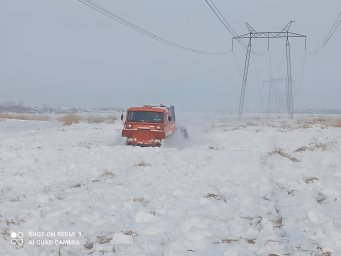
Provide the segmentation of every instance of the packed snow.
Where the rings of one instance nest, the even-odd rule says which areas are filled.
[[[137,147],[125,145],[120,135],[122,122],[93,124],[83,123],[64,126],[57,121],[32,121],[6,120],[0,121],[0,255],[118,255],[155,256],[222,255],[235,256],[266,255],[322,256],[341,255],[341,129],[314,120],[310,117],[297,117],[293,120],[282,118],[264,118],[250,117],[240,120],[227,113],[187,113],[178,116],[179,126],[186,126],[189,133],[189,140],[184,139],[176,133],[160,147]]]

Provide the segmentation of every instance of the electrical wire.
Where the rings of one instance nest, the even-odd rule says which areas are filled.
[[[332,38],[338,28],[341,23],[341,11],[338,16],[328,33],[323,41],[319,47],[313,51],[309,52],[310,55],[316,54],[320,52],[328,43]]]
[[[236,39],[239,44],[246,49],[247,49],[247,46],[241,38],[238,38],[238,35],[229,23],[222,13],[218,8],[213,1],[214,0],[205,0],[206,3],[210,8],[214,14],[219,20],[225,28],[226,28],[233,38],[234,39]],[[253,50],[251,50],[251,52],[253,55],[264,56],[264,53],[260,52],[257,52]]]
[[[284,60],[286,52],[286,50],[285,45],[282,52],[282,55],[280,61],[279,68],[277,73],[277,77],[281,77],[282,75],[283,66],[285,62]]]
[[[307,56],[306,51],[304,51],[303,60],[301,67],[300,77],[299,80],[298,89],[302,89],[304,81],[305,68],[306,64],[306,58]]]
[[[147,37],[157,41],[168,46],[169,46],[182,50],[190,52],[199,54],[212,55],[217,55],[228,54],[231,52],[212,52],[195,49],[170,41],[169,40],[150,32],[143,28],[125,19],[118,16],[110,11],[99,5],[95,3],[90,0],[76,0],[79,2],[102,14],[115,21],[118,22],[127,27],[134,30],[139,33]]]
[[[229,32],[233,37],[237,36],[237,34],[233,29],[221,12],[217,7],[212,0],[205,0],[205,1],[210,8],[216,16],[220,21],[222,24]]]
[[[269,72],[269,76],[271,80],[273,77],[273,71],[271,57],[271,53],[269,49],[268,52],[268,58]]]
[[[243,73],[241,67],[239,66],[241,66],[238,61],[236,57],[234,52],[232,52],[233,58],[238,71],[241,78],[243,77]]]
[[[213,0],[205,0],[206,4],[207,4],[214,14],[226,29],[231,35],[233,37],[239,36],[238,35],[234,30],[222,13],[214,3]],[[242,40],[238,38],[237,41],[245,48],[247,47],[243,41]]]
[[[251,56],[251,60],[253,64],[255,72],[256,77],[257,91],[259,102],[262,109],[265,110],[265,106],[264,99],[262,95],[263,88],[262,87],[260,81],[259,71],[257,67],[258,66],[256,62],[256,58],[253,56]]]

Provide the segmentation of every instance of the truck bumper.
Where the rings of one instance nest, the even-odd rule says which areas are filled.
[[[161,141],[165,138],[165,135],[163,131],[155,130],[151,130],[135,129],[137,130],[129,129],[123,129],[122,132],[122,136],[127,138],[127,140],[126,141],[128,145],[151,146],[159,146],[161,145]]]

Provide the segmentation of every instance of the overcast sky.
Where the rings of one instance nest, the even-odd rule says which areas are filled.
[[[13,101],[22,101],[25,105],[39,106],[43,104],[54,106],[79,106],[98,107],[102,106],[123,107],[144,104],[173,104],[183,110],[210,110],[237,111],[242,80],[242,75],[246,50],[235,42],[233,54],[221,55],[204,55],[187,52],[164,45],[122,25],[98,13],[76,0],[0,0],[0,102]],[[307,35],[307,53],[304,49],[304,39],[291,39],[292,66],[294,85],[294,104],[296,109],[311,108],[328,108],[341,109],[341,25],[334,36],[318,54],[312,55],[308,53],[319,47],[341,10],[341,0],[241,0],[237,1],[215,0],[216,4],[235,31],[239,34],[247,33],[246,20],[258,31],[281,31],[290,20],[296,20],[289,31]],[[203,0],[92,0],[110,11],[149,31],[176,43],[189,47],[206,51],[231,51],[231,35],[224,28]],[[258,53],[252,57],[245,101],[245,111],[262,111],[267,108],[269,83],[263,82],[271,78],[280,79],[285,78],[286,64],[284,56],[285,39],[270,40],[270,51],[267,51],[267,40],[253,40],[253,50]],[[280,91],[284,84],[278,82],[276,90]],[[281,101],[273,92],[272,101]]]

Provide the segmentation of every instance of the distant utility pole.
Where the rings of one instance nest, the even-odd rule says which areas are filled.
[[[250,60],[251,46],[252,39],[256,39],[263,38],[268,39],[268,49],[269,51],[270,39],[277,38],[286,38],[286,49],[287,71],[286,85],[287,101],[287,110],[290,118],[293,118],[293,98],[292,87],[291,64],[290,47],[289,38],[293,37],[300,38],[305,38],[305,49],[306,47],[306,36],[304,35],[289,32],[290,27],[294,21],[290,21],[283,29],[282,31],[278,32],[257,32],[247,23],[246,23],[249,33],[233,37],[232,41],[235,39],[239,41],[243,39],[248,39],[248,43],[247,48],[244,70],[242,86],[240,99],[238,115],[239,119],[242,115],[247,81],[249,65]]]

